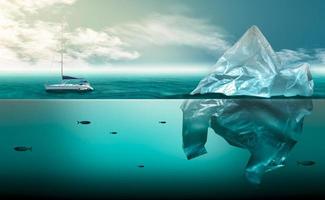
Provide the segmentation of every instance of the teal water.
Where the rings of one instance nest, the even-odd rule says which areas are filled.
[[[91,82],[91,85],[96,89],[92,92],[86,93],[47,93],[44,88],[44,84],[49,83],[57,83],[61,81],[57,77],[40,75],[41,76],[0,76],[0,99],[159,99],[173,97],[177,95],[189,94],[196,86],[202,77],[162,76],[137,76],[133,77],[125,76],[105,76],[97,75],[85,77]]]
[[[206,148],[209,153],[192,160],[187,160],[186,156],[182,147],[183,143],[182,133],[183,119],[181,105],[185,100],[177,100],[2,100],[0,104],[0,196],[5,196],[9,199],[14,197],[53,198],[88,198],[92,199],[113,197],[126,199],[131,198],[172,198],[176,199],[219,198],[255,198],[298,197],[319,195],[325,196],[324,188],[325,182],[324,134],[325,100],[312,100],[313,108],[310,115],[305,116],[301,135],[297,138],[297,142],[290,152],[285,167],[266,173],[260,185],[252,185],[245,180],[244,171],[250,155],[247,150],[231,146],[220,136],[209,128]],[[18,152],[13,149],[17,146],[33,146],[32,152]],[[313,166],[300,166],[295,163],[301,160],[311,160],[317,163]],[[273,119],[252,116],[252,120],[265,120],[269,124],[280,123]],[[77,125],[79,120],[88,120],[93,122],[89,125]],[[166,124],[158,123],[166,120]],[[110,134],[113,130],[117,135]],[[275,114],[281,119],[281,115]]]
[[[44,88],[44,84],[49,83],[56,83],[61,81],[55,76],[48,76],[44,75],[34,76],[28,76],[0,75],[0,99],[163,99],[170,98],[175,99],[184,98],[184,95],[189,94],[198,84],[203,77],[199,76],[136,76],[132,77],[124,75],[119,76],[115,75],[91,75],[85,78],[90,81],[95,90],[89,93],[47,93]],[[315,86],[314,98],[321,98],[325,97],[325,76],[314,76]]]
[[[0,164],[0,199],[40,198],[75,198],[104,199],[115,197],[120,199],[137,198],[170,198],[174,199],[221,198],[263,198],[325,196],[322,186],[325,184],[324,169],[325,162],[324,154],[323,136],[325,111],[325,77],[314,76],[315,86],[315,93],[312,98],[299,100],[291,99],[258,100],[250,99],[195,99],[187,110],[181,110],[181,105],[188,101],[182,98],[194,89],[202,77],[160,76],[153,77],[145,76],[130,77],[124,76],[93,76],[85,77],[94,85],[95,91],[88,93],[45,93],[43,84],[57,82],[57,77],[45,76],[2,76],[0,78]],[[251,152],[263,152],[258,150],[260,144],[272,147],[265,152],[269,153],[288,145],[288,155],[285,167],[266,173],[259,185],[252,185],[244,175]],[[226,130],[232,134],[255,132],[257,137],[233,137],[221,132]],[[13,149],[18,146],[33,147],[31,152],[18,152]],[[219,108],[218,113],[224,113],[215,118],[208,118],[215,106]],[[315,161],[317,165],[309,166],[297,165],[297,161]],[[185,122],[186,111],[194,119],[205,119],[198,124],[196,120]],[[184,132],[185,127],[189,127],[193,134],[188,138]],[[76,124],[82,120],[92,121],[90,125]],[[202,143],[209,154],[203,155]],[[196,130],[208,130],[207,136]],[[210,120],[211,129],[205,120]],[[256,158],[265,158],[263,153]],[[270,164],[278,162],[274,158]],[[166,124],[158,123],[165,120]]]

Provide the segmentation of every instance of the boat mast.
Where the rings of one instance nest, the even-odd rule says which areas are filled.
[[[61,51],[60,49],[61,59],[60,63],[61,65],[61,77],[63,81],[64,79],[64,74],[63,70],[64,64],[64,57],[63,52],[64,54],[63,50],[64,52],[64,46],[63,41],[64,43],[63,35],[64,27],[62,22],[61,27]]]

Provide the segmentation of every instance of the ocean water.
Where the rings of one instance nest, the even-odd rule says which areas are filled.
[[[159,76],[155,77],[141,76],[134,77],[120,76],[93,76],[85,77],[94,85],[95,91],[88,93],[45,93],[44,83],[57,81],[57,77],[43,76],[1,76],[0,78],[0,174],[0,199],[7,199],[126,199],[145,198],[192,199],[213,198],[244,199],[325,196],[323,188],[325,184],[324,130],[325,104],[325,79],[319,75],[315,77],[315,95],[310,99],[282,99],[260,100],[247,98],[243,99],[181,99],[194,89],[202,77]],[[266,173],[259,184],[251,184],[245,175],[247,163],[252,163],[251,153],[260,148],[261,144],[271,147],[256,158],[271,158],[271,163],[277,162],[277,151],[286,145],[290,146],[282,156],[286,157],[285,167]],[[225,130],[235,133],[256,133],[255,136],[246,138],[240,135],[230,138],[225,134]],[[200,123],[184,120],[198,115],[204,121]],[[296,161],[312,161],[317,164],[310,166],[298,165]],[[17,152],[14,147],[32,147],[32,151]],[[217,121],[209,115],[214,112],[224,112]],[[189,126],[193,134],[188,138],[184,132]],[[91,121],[89,125],[78,124],[77,121]],[[208,153],[200,156],[203,152],[202,143]],[[183,106],[190,101],[190,107]],[[196,130],[207,130],[207,135],[203,132]],[[219,123],[217,129],[214,123]]]
[[[265,100],[272,104],[289,106],[275,108],[283,110],[282,114],[271,108],[259,110],[260,115],[253,115],[248,119],[253,122],[258,121],[261,127],[270,127],[275,130],[279,127],[289,127],[292,121],[294,125],[299,116],[306,116],[298,128],[298,134],[293,147],[289,152],[285,167],[266,173],[260,185],[253,185],[247,181],[244,175],[246,165],[250,156],[249,151],[231,145],[209,128],[205,147],[209,153],[188,161],[184,151],[182,131],[184,124],[181,106],[186,100],[177,100],[2,100],[0,104],[0,196],[6,199],[41,198],[65,199],[74,198],[104,199],[117,198],[122,199],[149,198],[193,199],[204,198],[239,198],[244,199],[296,197],[325,196],[324,188],[325,182],[324,130],[325,104],[324,100],[290,100]],[[305,101],[310,113],[305,112],[292,116],[287,108],[295,108],[301,101]],[[18,152],[13,149],[18,146],[32,147],[32,151]],[[311,166],[297,165],[297,161],[315,161],[317,163]],[[89,125],[76,124],[82,120],[92,121]],[[245,119],[239,117],[235,121],[240,126]],[[251,100],[245,98],[246,104]]]
[[[176,96],[190,93],[196,86],[202,77],[196,76],[192,77],[172,76],[136,76],[132,77],[124,75],[120,76],[103,76],[97,75],[85,77],[95,89],[94,91],[86,93],[47,93],[44,88],[44,84],[49,83],[57,83],[61,81],[55,76],[39,75],[41,76],[0,76],[0,99],[150,99],[173,98]]]
[[[2,75],[0,77],[0,99],[171,99],[180,99],[191,92],[198,84],[203,77],[201,76],[179,76],[175,75],[163,76],[131,76],[123,75],[119,76],[115,75],[91,75],[84,78],[87,78],[95,89],[93,92],[85,93],[47,93],[44,88],[44,84],[49,83],[56,83],[60,82],[57,76],[42,75],[36,76],[25,76],[21,75],[17,76],[11,75],[10,76]],[[325,97],[325,76],[314,75],[315,89],[314,98],[320,98]]]

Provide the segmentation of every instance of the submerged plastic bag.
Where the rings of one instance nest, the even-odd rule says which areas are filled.
[[[294,96],[312,96],[314,84],[309,68],[309,64],[305,63],[292,65],[286,65],[282,64],[279,58],[272,48],[267,40],[261,32],[255,25],[247,31],[241,39],[220,58],[214,67],[214,71],[200,82],[199,86],[190,94],[199,94],[218,93],[230,96],[251,96],[264,97],[268,98],[274,96],[285,96],[289,97]]]
[[[284,166],[288,154],[297,142],[298,136],[302,133],[304,117],[310,114],[313,107],[312,100],[308,99],[283,99],[279,100],[267,99],[207,99],[195,100],[185,100],[182,106],[183,114],[183,149],[188,159],[192,159],[207,153],[205,146],[207,139],[208,128],[211,127],[217,134],[221,136],[231,145],[246,149],[252,154],[247,164],[245,174],[248,181],[255,184],[260,183],[264,173]]]

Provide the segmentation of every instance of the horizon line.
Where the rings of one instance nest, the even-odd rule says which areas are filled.
[[[126,75],[135,74],[135,75],[142,74],[182,74],[187,75],[200,74],[204,74],[208,73],[211,68],[207,67],[201,67],[203,66],[199,67],[94,67],[66,68],[63,72],[69,73],[86,74],[84,73],[97,74],[128,74]],[[2,68],[0,66],[0,74],[6,73],[21,74],[52,74],[59,73],[60,69],[53,68],[49,68],[33,67],[35,68],[28,67],[24,67]]]
[[[163,74],[170,75],[175,74],[192,75],[196,75],[194,74],[201,75],[208,74],[214,67],[203,66],[197,67],[199,66],[195,66],[184,67],[186,66],[178,67],[144,67],[134,66],[132,67],[128,66],[124,66],[114,67],[110,66],[108,67],[83,67],[77,68],[71,67],[64,70],[65,73],[83,74],[87,73],[94,74],[105,74],[124,75],[122,74],[130,75],[134,74],[135,75],[165,75]],[[0,66],[0,75],[3,74],[7,75],[10,74],[23,74],[27,75],[34,74],[59,74],[61,69],[45,67],[47,68],[37,67],[23,67],[1,68]],[[313,75],[325,75],[325,65],[311,65],[310,69]]]

